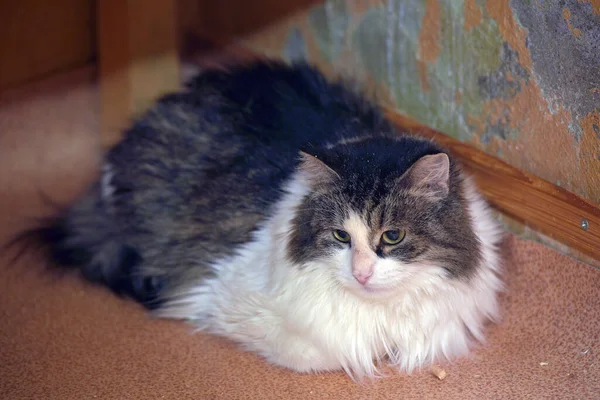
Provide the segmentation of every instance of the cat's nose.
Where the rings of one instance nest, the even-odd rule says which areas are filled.
[[[357,271],[353,273],[353,275],[358,282],[363,285],[365,285],[373,274],[373,270],[371,268],[370,270],[364,271]]]

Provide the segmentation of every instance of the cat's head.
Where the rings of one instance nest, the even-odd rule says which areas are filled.
[[[297,209],[288,246],[288,255],[297,265],[311,265],[326,269],[343,286],[366,297],[388,297],[408,289],[425,289],[431,280],[466,278],[475,270],[480,259],[480,244],[473,230],[463,189],[463,178],[457,166],[447,155],[430,142],[406,137],[394,139],[373,139],[350,141],[329,148],[302,154],[299,171],[311,189]]]

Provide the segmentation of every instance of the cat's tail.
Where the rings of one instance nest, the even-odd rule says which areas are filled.
[[[132,297],[149,308],[154,308],[158,297],[139,272],[139,267],[142,262],[142,258],[137,250],[125,243],[116,223],[107,211],[100,192],[99,185],[95,185],[89,192],[73,205],[65,210],[58,212],[56,216],[38,220],[34,227],[17,234],[6,244],[6,248],[17,248],[15,260],[32,247],[42,248],[51,265],[61,270],[76,269],[88,280],[108,287],[118,294]]]

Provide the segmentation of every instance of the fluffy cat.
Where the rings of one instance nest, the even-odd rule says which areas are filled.
[[[498,316],[497,294],[502,287],[498,245],[502,234],[473,184],[450,155],[431,141],[398,132],[384,117],[380,109],[341,82],[329,81],[310,65],[264,61],[223,71],[207,71],[194,78],[185,90],[164,97],[132,125],[122,141],[106,153],[104,172],[81,199],[34,233],[46,243],[55,264],[79,268],[87,279],[103,284],[144,304],[157,316],[191,321],[204,331],[227,337],[272,363],[301,372],[344,370],[355,378],[376,376],[382,361],[408,372],[444,357],[453,358],[465,354],[474,340],[484,340],[484,324]]]

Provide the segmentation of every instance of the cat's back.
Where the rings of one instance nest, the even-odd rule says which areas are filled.
[[[378,108],[343,84],[328,80],[314,68],[305,64],[288,65],[280,62],[270,61],[235,67],[227,71],[215,70],[202,73],[188,84],[188,89],[162,98],[126,132],[124,140],[108,153],[107,162],[112,170],[111,184],[122,193],[134,191],[147,194],[175,187],[180,202],[196,199],[202,193],[203,201],[207,203],[206,193],[213,193],[218,206],[226,204],[235,197],[245,196],[245,208],[254,206],[264,210],[277,199],[282,184],[294,172],[300,150],[315,153],[344,138],[390,131]]]
[[[296,150],[308,145],[318,147],[364,132],[375,132],[386,124],[380,110],[365,97],[351,88],[350,82],[329,80],[314,67],[304,63],[288,64],[271,60],[233,68],[227,71],[211,71],[200,75],[188,85],[196,95],[203,96],[206,92],[213,93],[218,92],[222,98],[231,108],[239,111],[240,123],[238,127],[243,135],[250,136],[266,145]]]

